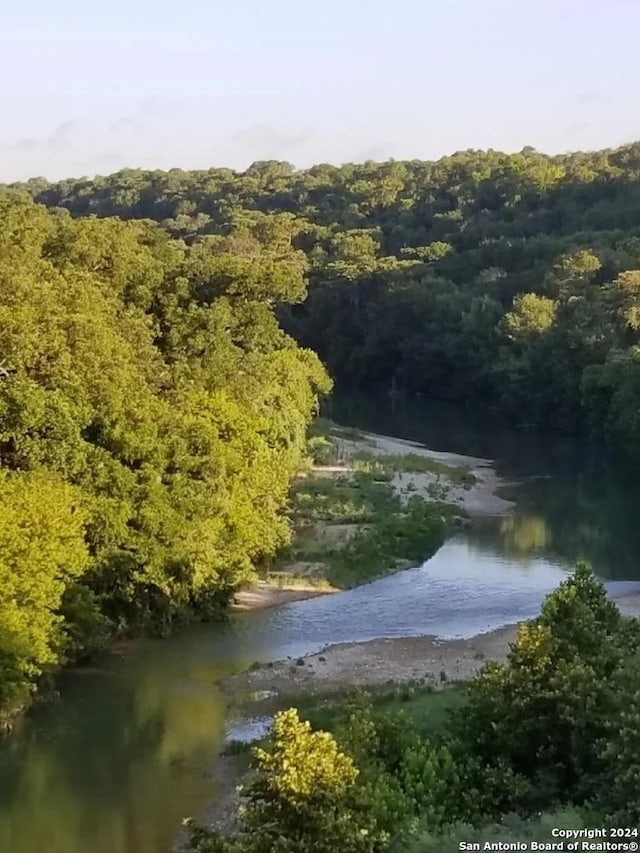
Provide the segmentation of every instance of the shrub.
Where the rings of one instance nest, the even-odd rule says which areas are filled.
[[[267,745],[254,751],[253,768],[256,776],[245,791],[248,802],[241,816],[241,832],[235,840],[227,840],[197,827],[192,830],[192,848],[200,853],[237,853],[336,853],[381,853],[388,848],[388,835],[378,829],[371,807],[356,784],[359,773],[351,757],[340,751],[334,738],[326,732],[313,732],[309,723],[301,722],[294,708],[276,715]]]
[[[321,465],[328,465],[334,460],[336,453],[335,448],[331,441],[323,436],[315,436],[307,439],[307,453],[312,460],[314,464]]]
[[[621,666],[631,634],[622,634],[623,622],[615,605],[607,599],[605,589],[585,565],[578,565],[574,574],[547,598],[539,618],[520,627],[516,643],[512,645],[506,664],[489,663],[470,686],[467,705],[458,713],[457,726],[469,752],[491,762],[497,757],[508,762],[516,774],[521,774],[534,782],[536,793],[530,804],[531,808],[567,799],[583,802],[596,792],[603,767],[601,743],[606,734],[608,720],[615,717],[618,699],[611,687],[611,676]]]
[[[640,655],[637,651],[625,664],[617,674],[612,683],[612,688],[618,699],[619,712],[607,722],[607,736],[602,746],[602,757],[605,763],[605,772],[598,799],[599,805],[612,826],[640,826],[640,799],[638,795],[640,788]],[[633,620],[639,625],[639,620]]]

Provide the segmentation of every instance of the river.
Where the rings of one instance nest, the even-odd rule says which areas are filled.
[[[274,610],[239,614],[227,625],[198,625],[167,640],[138,640],[90,665],[64,674],[59,685],[60,699],[35,708],[12,737],[0,745],[0,850],[9,853],[162,853],[168,849],[186,815],[195,815],[215,796],[216,782],[212,769],[228,731],[224,700],[216,684],[225,675],[245,669],[253,662],[302,655],[328,643],[430,633],[445,637],[466,636],[534,615],[546,593],[559,583],[577,559],[587,559],[615,591],[638,588],[640,577],[640,526],[637,522],[638,488],[587,449],[571,442],[515,434],[452,409],[416,403],[392,406],[388,399],[378,400],[334,399],[331,414],[342,423],[423,442],[434,449],[494,458],[498,473],[511,483],[504,495],[517,502],[512,516],[479,522],[450,540],[423,566],[336,596],[293,603]]]

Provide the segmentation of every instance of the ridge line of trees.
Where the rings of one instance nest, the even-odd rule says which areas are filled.
[[[278,161],[260,161],[241,173],[229,169],[149,171],[127,169],[110,176],[51,183],[36,178],[23,186],[42,204],[68,209],[73,215],[157,220],[170,235],[196,244],[215,238],[231,241],[240,253],[255,251],[255,240],[270,254],[295,252],[309,266],[309,296],[305,302],[278,306],[278,314],[287,331],[304,346],[317,352],[341,386],[420,394],[494,409],[522,426],[604,437],[637,457],[640,422],[635,414],[640,382],[640,142],[614,149],[548,156],[527,147],[515,155],[494,151],[463,151],[435,162],[415,161],[316,166],[302,171]]]

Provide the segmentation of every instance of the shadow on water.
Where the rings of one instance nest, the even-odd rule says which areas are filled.
[[[335,399],[333,417],[348,425],[421,441],[434,448],[496,459],[499,473],[521,484],[507,489],[518,504],[512,516],[477,523],[450,541],[425,565],[336,596],[321,597],[262,612],[240,614],[227,625],[196,626],[166,641],[139,641],[85,669],[68,672],[60,683],[61,700],[36,707],[13,737],[0,745],[0,850],[10,853],[161,853],[169,848],[184,816],[198,813],[217,791],[212,770],[225,736],[225,701],[216,684],[224,675],[247,668],[253,662],[302,655],[329,643],[431,633],[443,636],[466,636],[535,615],[545,595],[557,585],[578,558],[587,558],[602,575],[615,581],[639,578],[640,528],[636,521],[637,492],[573,443],[541,440],[474,423],[467,414],[420,404],[392,409],[388,402]]]

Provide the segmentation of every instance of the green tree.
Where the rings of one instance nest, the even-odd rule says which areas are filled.
[[[600,746],[606,735],[608,721],[616,713],[617,703],[611,679],[623,664],[624,658],[638,643],[638,638],[624,635],[621,616],[587,566],[583,564],[547,598],[539,618],[520,627],[516,643],[512,645],[506,664],[489,663],[470,686],[468,704],[460,713],[458,725],[469,751],[490,762],[498,758],[507,760],[513,771],[531,780],[536,792],[530,803],[572,799],[578,803],[593,795],[597,789],[603,769]]]
[[[607,721],[607,735],[602,746],[602,756],[605,766],[598,799],[601,808],[611,826],[631,827],[640,825],[640,800],[637,795],[640,788],[640,657],[637,651],[623,665],[611,683],[611,689],[615,691],[618,702],[618,712]]]
[[[89,557],[84,541],[83,515],[79,493],[56,478],[44,473],[21,474],[0,471],[0,721],[2,712],[22,703],[44,669],[59,662],[64,652],[65,640],[63,621],[58,612],[66,586],[81,575],[88,565]]]
[[[340,751],[333,737],[329,733],[312,731],[309,722],[301,722],[294,708],[276,715],[267,747],[255,749],[253,763],[255,777],[244,792],[247,802],[240,816],[240,831],[236,839],[227,841],[196,827],[191,846],[200,853],[212,853],[217,850],[244,853],[333,853],[338,849],[343,853],[371,853],[388,849],[388,836],[377,829],[374,816],[359,803],[357,783],[358,771],[352,759]]]
[[[281,329],[275,316],[275,303],[300,299],[304,292],[305,258],[283,238],[279,246],[264,246],[270,228],[258,216],[247,245],[212,236],[188,247],[152,223],[73,218],[64,211],[48,212],[19,192],[0,192],[0,463],[14,475],[46,472],[73,489],[82,512],[85,546],[92,559],[89,570],[66,590],[59,603],[69,639],[67,650],[78,657],[103,643],[108,631],[148,628],[163,631],[191,612],[210,613],[227,603],[236,587],[253,576],[256,564],[289,540],[290,530],[285,514],[289,485],[304,457],[307,425],[330,381],[315,354],[299,348]],[[126,176],[137,186],[141,175]]]

